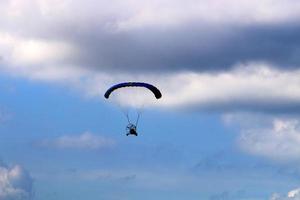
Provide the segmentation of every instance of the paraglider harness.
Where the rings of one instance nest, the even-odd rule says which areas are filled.
[[[126,127],[126,136],[132,135],[134,136],[138,136],[137,129],[137,127],[140,116],[140,114],[142,113],[138,112],[138,116],[135,124],[131,123],[129,118],[128,113],[126,115],[128,123],[128,125]]]
[[[126,128],[126,133],[127,131],[126,136],[132,135],[137,136],[138,136],[137,132],[136,131],[136,126],[135,125],[130,123],[131,124],[128,124]]]

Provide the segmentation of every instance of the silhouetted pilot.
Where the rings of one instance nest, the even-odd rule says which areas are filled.
[[[129,135],[133,135],[138,136],[138,135],[135,128],[133,126],[131,129],[130,127],[129,133],[125,134],[128,136]]]

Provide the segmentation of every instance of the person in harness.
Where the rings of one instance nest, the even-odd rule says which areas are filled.
[[[138,134],[136,130],[136,126],[134,124],[130,123],[129,123],[126,128],[126,132],[127,132],[126,136],[133,135],[134,136],[138,136]]]

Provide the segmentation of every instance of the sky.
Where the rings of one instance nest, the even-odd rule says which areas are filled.
[[[0,200],[91,200],[95,199],[114,200],[163,200],[167,199],[210,200],[300,200],[300,22],[300,2],[289,0],[209,0],[112,0],[0,0]],[[151,83],[161,90],[162,98],[158,100],[146,89],[142,88],[117,90],[109,100],[104,98],[105,91],[115,83],[137,81]],[[125,129],[128,123],[124,113],[129,112],[130,121],[134,121],[141,110],[141,116],[137,129],[139,137],[127,137]]]

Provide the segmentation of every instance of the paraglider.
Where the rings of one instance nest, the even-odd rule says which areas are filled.
[[[123,83],[120,83],[113,86],[106,91],[104,95],[105,98],[108,99],[110,95],[114,90],[125,87],[143,87],[148,89],[155,95],[156,99],[160,99],[162,96],[161,92],[154,86],[148,83],[138,82],[127,82]]]
[[[121,83],[114,85],[111,87],[105,92],[104,97],[107,99],[109,99],[111,94],[115,91],[124,88],[137,87],[144,88],[152,92],[153,94],[156,99],[160,99],[162,96],[162,95],[159,89],[153,85],[149,84],[150,83],[138,82],[123,82],[125,83]],[[126,127],[126,134],[127,136],[131,135],[134,136],[138,136],[137,129],[137,127],[139,120],[141,112],[138,112],[138,115],[135,123],[131,123],[130,118],[129,120],[128,112],[126,112],[125,115],[127,119],[128,123],[128,124]]]

